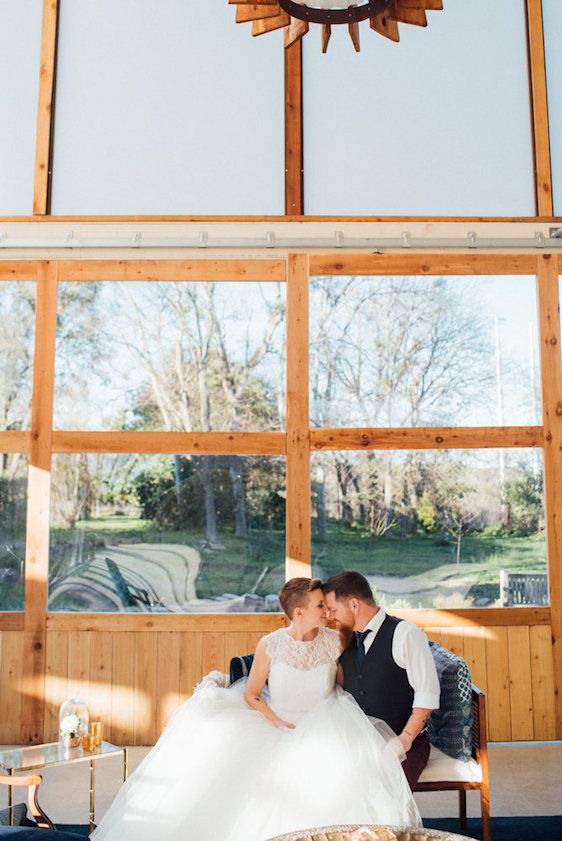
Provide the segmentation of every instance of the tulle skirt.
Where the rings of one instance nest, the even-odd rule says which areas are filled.
[[[420,826],[420,816],[396,754],[372,719],[367,718],[351,696],[338,689],[300,717],[294,730],[275,728],[258,713],[247,706],[243,697],[243,684],[228,688],[204,687],[179,709],[164,731],[162,737],[123,786],[92,837],[96,841],[261,841],[282,833],[322,825],[354,823],[375,823]]]

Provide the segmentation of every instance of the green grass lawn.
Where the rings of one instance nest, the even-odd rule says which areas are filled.
[[[229,593],[257,592],[260,596],[277,592],[284,581],[285,537],[283,530],[252,530],[247,539],[237,538],[230,532],[219,532],[219,547],[208,547],[203,530],[158,529],[151,521],[126,516],[107,516],[79,523],[75,530],[52,529],[51,542],[53,556],[62,551],[62,546],[83,541],[90,553],[100,546],[119,543],[177,543],[198,548],[202,560],[197,580],[197,594],[202,598]],[[320,544],[315,540],[313,530],[312,559],[314,567],[325,577],[346,569],[355,569],[368,575],[411,576],[456,562],[456,545],[439,535],[420,535],[404,538],[393,536],[376,538],[364,530],[331,520],[327,544]],[[499,569],[507,569],[513,572],[546,572],[546,546],[542,534],[525,537],[488,535],[474,533],[463,538],[461,556],[463,573],[471,565],[471,578],[475,581],[470,595],[497,598],[499,591]]]

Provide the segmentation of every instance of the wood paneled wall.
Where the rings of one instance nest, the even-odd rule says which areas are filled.
[[[251,617],[251,630],[244,630],[248,617],[229,618],[229,626],[238,630],[175,631],[171,630],[51,630],[47,632],[45,710],[43,740],[50,741],[57,739],[59,705],[69,697],[80,697],[88,703],[91,716],[106,722],[106,738],[118,744],[152,745],[177,708],[191,696],[194,687],[210,670],[226,671],[231,657],[254,650],[261,636],[283,623],[281,616]],[[487,692],[489,739],[493,741],[526,740],[546,740],[556,738],[551,632],[547,609],[534,611],[524,624],[483,626],[467,619],[465,615],[443,614],[441,619],[432,611],[421,611],[422,625],[428,636],[466,659],[475,683]],[[2,631],[0,635],[0,743],[19,742],[21,709],[23,696],[22,675],[23,631]],[[414,617],[411,611],[396,611],[410,619]],[[493,611],[491,619],[498,622],[498,611]]]

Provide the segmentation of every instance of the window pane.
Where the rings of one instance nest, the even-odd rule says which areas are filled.
[[[284,425],[284,386],[285,285],[272,283],[98,282],[100,283],[60,283],[55,392],[55,427],[70,429],[122,429],[182,431],[234,431],[276,429]]]
[[[2,453],[0,457],[0,611],[19,611],[24,609],[24,570],[27,490],[27,456],[16,453]]]
[[[313,574],[323,578],[345,569],[355,569],[368,576],[380,604],[387,607],[442,608],[548,604],[542,450],[524,450],[407,451],[369,452],[346,451],[315,453],[312,457],[312,484],[313,494],[312,539]]]
[[[50,610],[109,612],[259,612],[279,609],[276,594],[284,580],[285,558],[285,459],[268,456],[152,456],[144,455],[74,454],[54,456],[52,478],[49,602]]]
[[[562,215],[562,67],[562,56],[560,48],[562,37],[562,4],[557,0],[542,0],[545,49],[549,114],[550,144],[552,174],[554,211],[555,215]]]
[[[28,429],[30,425],[35,321],[35,282],[0,281],[0,430],[15,430]]]
[[[206,0],[198,3],[173,0],[158,4],[148,0],[95,0],[72,0],[61,5],[58,64],[54,158],[53,213],[114,213],[279,214],[284,212],[283,50],[281,33],[253,40],[247,27],[234,24],[235,9],[222,0]]]
[[[319,427],[365,426],[382,427],[493,425],[534,425],[540,423],[541,414],[535,282],[535,277],[376,277],[317,277],[311,279],[310,382],[311,425]]]
[[[367,22],[361,25],[361,53],[355,53],[345,26],[334,26],[328,52],[322,55],[318,28],[303,40],[304,108],[305,209],[308,214],[461,215],[535,215],[533,164],[524,3],[511,0],[446,0],[444,11],[428,12],[428,29],[400,24],[400,43],[393,43],[370,30]]]
[[[31,215],[33,207],[34,164],[41,40],[42,0],[1,0],[0,9],[0,114],[0,215]]]

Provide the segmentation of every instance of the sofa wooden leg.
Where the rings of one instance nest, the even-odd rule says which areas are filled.
[[[460,826],[461,830],[466,831],[467,827],[467,811],[466,790],[462,789],[459,792],[459,818]]]
[[[482,825],[483,841],[491,841],[490,807],[489,794],[489,790],[487,786],[483,786],[480,793],[481,795],[481,805]]]

